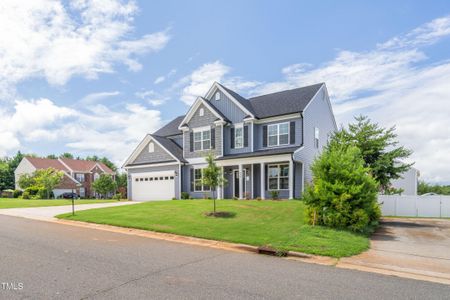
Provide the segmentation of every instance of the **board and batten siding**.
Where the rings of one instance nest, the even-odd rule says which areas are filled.
[[[327,144],[329,136],[337,129],[333,113],[330,107],[328,94],[324,85],[311,101],[306,109],[303,113],[304,123],[303,121],[304,130],[303,135],[304,139],[303,146],[304,146],[301,150],[294,153],[294,159],[298,161],[303,162],[304,166],[305,182],[312,182],[312,177],[311,166],[316,156],[319,155],[323,147]],[[315,127],[319,128],[319,146],[317,149],[314,144],[315,132]]]
[[[215,126],[213,122],[217,120],[217,117],[206,107],[202,104],[196,110],[193,117],[189,120],[188,124],[189,130],[184,132],[184,145],[183,150],[185,158],[192,158],[205,157],[211,150],[215,156],[220,156],[222,153],[222,133],[221,126]],[[191,136],[191,132],[193,132],[193,129],[206,126],[211,126],[211,130],[215,130],[215,145],[214,149],[199,151],[190,151]],[[204,115],[200,117],[199,112],[202,107],[204,111]]]
[[[151,140],[136,157],[132,164],[150,163],[161,162],[176,161],[173,156],[161,147],[160,147],[158,143],[152,140]],[[154,152],[149,152],[149,146],[150,142],[154,144]]]
[[[251,124],[244,124],[243,127],[244,132],[246,129],[247,133],[247,144],[245,141],[245,136],[244,139],[244,147],[240,148],[236,148],[232,147],[232,142],[234,141],[234,137],[232,140],[232,135],[234,131],[235,125],[236,124],[232,124],[224,127],[224,155],[243,153],[251,152],[251,142],[253,137],[251,131]],[[247,129],[244,128],[247,127]]]
[[[241,108],[237,106],[235,102],[227,97],[224,93],[217,89],[216,89],[209,100],[210,103],[216,108],[232,123],[241,123],[247,114],[241,110]],[[215,100],[215,96],[216,92],[220,92],[220,100]]]

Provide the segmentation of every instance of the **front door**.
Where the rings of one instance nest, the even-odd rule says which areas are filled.
[[[233,195],[235,198],[239,198],[239,170],[233,170]],[[245,198],[246,186],[246,173],[247,175],[246,169],[243,169],[244,177],[244,190],[243,195]]]

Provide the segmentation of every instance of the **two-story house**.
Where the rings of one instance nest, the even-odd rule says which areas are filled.
[[[76,192],[81,197],[92,198],[96,196],[94,191],[92,188],[92,183],[104,173],[115,176],[115,172],[101,162],[77,159],[61,158],[54,159],[31,157],[24,157],[15,170],[15,181],[16,189],[20,189],[18,182],[21,175],[26,174],[30,174],[39,169],[53,168],[60,171],[64,172],[64,176],[61,182],[53,191],[55,197],[67,192]]]
[[[335,120],[326,87],[324,83],[304,87],[260,96],[247,99],[218,83],[214,83],[204,97],[198,97],[185,115],[176,118],[154,133],[147,135],[123,165],[128,174],[128,199],[140,201],[180,198],[181,192],[188,192],[193,198],[202,198],[209,195],[210,188],[201,184],[202,170],[206,165],[205,157],[210,151],[215,155],[217,164],[222,168],[227,184],[218,188],[218,198],[228,199],[233,198],[269,198],[272,191],[278,191],[280,198],[292,199],[301,196],[306,183],[312,180],[310,167],[315,157],[326,143],[330,134],[337,129]]]

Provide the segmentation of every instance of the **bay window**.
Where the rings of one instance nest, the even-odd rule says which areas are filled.
[[[285,145],[289,144],[289,123],[278,123],[280,124],[276,124],[268,125],[268,146],[274,146]]]
[[[268,190],[288,190],[289,188],[289,165],[287,164],[280,164],[276,165],[269,165],[268,168]]]

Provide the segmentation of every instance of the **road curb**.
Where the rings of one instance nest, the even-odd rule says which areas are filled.
[[[152,231],[101,224],[70,220],[56,219],[52,221],[61,224],[81,227],[102,230],[112,232],[138,236],[155,239],[197,246],[201,246],[238,252],[255,253],[260,253],[260,247],[244,244],[240,244],[200,238]],[[304,262],[326,265],[336,265],[338,260],[334,258],[322,256],[318,256],[294,251],[287,251],[285,258],[297,260]]]

